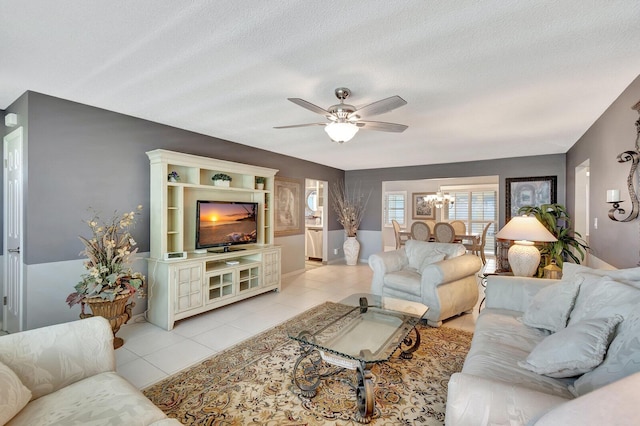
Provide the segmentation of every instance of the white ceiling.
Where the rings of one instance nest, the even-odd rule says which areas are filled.
[[[640,72],[640,2],[636,0],[594,1],[434,0],[282,1],[70,0],[1,0],[0,9],[0,108],[4,109],[28,89],[347,170],[439,163],[566,152]],[[371,119],[405,124],[410,127],[401,134],[361,130],[350,143],[332,143],[321,127],[274,130],[275,126],[323,121],[321,117],[286,100],[295,96],[325,108],[337,102],[333,90],[343,85],[353,90],[350,102],[358,107],[396,94],[404,98],[409,105]]]

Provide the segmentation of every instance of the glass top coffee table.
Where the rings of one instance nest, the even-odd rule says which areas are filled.
[[[374,364],[388,361],[396,351],[400,349],[400,357],[409,360],[420,345],[420,335],[415,326],[429,308],[419,303],[368,294],[355,294],[338,303],[338,307],[316,324],[300,326],[292,326],[288,331],[288,336],[301,344],[301,354],[295,365],[293,374],[294,382],[304,396],[310,398],[315,396],[322,379],[333,375],[344,369],[356,370],[356,383],[350,385],[355,388],[358,411],[356,418],[360,423],[369,423],[375,409],[375,400],[370,369]]]

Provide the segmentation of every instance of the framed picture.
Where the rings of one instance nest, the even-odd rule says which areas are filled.
[[[510,178],[506,178],[506,203],[505,218],[507,223],[513,216],[518,216],[518,210],[524,206],[538,206],[557,202],[557,197],[556,193],[557,187],[557,176],[544,176],[542,177]]]
[[[281,236],[299,234],[303,232],[303,212],[301,209],[301,203],[303,188],[302,180],[276,176],[274,180],[274,196],[275,206],[274,219],[275,223],[274,232],[274,236]]]
[[[429,195],[435,195],[435,192],[427,192],[425,193],[412,193],[412,197],[413,213],[412,218],[415,219],[435,220],[435,207],[425,201],[425,197]]]

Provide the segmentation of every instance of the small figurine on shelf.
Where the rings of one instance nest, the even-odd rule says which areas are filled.
[[[175,171],[171,171],[168,175],[168,181],[171,182],[177,182],[181,179],[180,178],[179,174]]]

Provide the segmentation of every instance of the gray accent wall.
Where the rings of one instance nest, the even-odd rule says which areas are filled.
[[[622,163],[617,162],[617,156],[624,151],[635,150],[636,132],[635,122],[640,116],[631,107],[640,101],[640,76],[638,76],[572,147],[567,153],[567,202],[570,213],[575,211],[575,168],[588,160],[590,167],[589,188],[589,243],[594,256],[618,268],[636,267],[640,262],[640,218],[627,222],[616,222],[608,218],[608,211],[611,207],[606,201],[606,191],[611,188],[620,190],[621,198],[627,200],[620,205],[629,212],[631,208],[630,197],[627,190],[627,180],[630,169],[630,162]],[[637,171],[634,180],[636,192],[639,186]],[[597,229],[593,226],[596,218],[598,223]]]
[[[557,202],[565,204],[565,154],[548,155],[512,158],[480,161],[392,168],[346,171],[346,184],[353,185],[361,184],[363,192],[372,191],[360,229],[381,231],[382,219],[382,182],[429,179],[454,178],[499,175],[499,201],[500,210],[499,223],[501,228],[504,224],[505,218],[505,179],[516,177],[557,176]]]
[[[28,135],[25,153],[28,157],[26,176],[25,243],[24,260],[27,265],[77,259],[83,247],[77,236],[89,229],[81,221],[90,217],[88,206],[102,212],[103,219],[108,219],[114,210],[121,212],[133,210],[139,203],[144,206],[143,216],[133,232],[141,252],[149,252],[149,160],[144,152],[158,148],[279,169],[278,175],[295,178],[311,177],[333,182],[344,178],[344,171],[337,169],[125,115],[34,92],[28,92],[8,109],[28,109]],[[330,211],[329,229],[338,229],[339,225]]]

